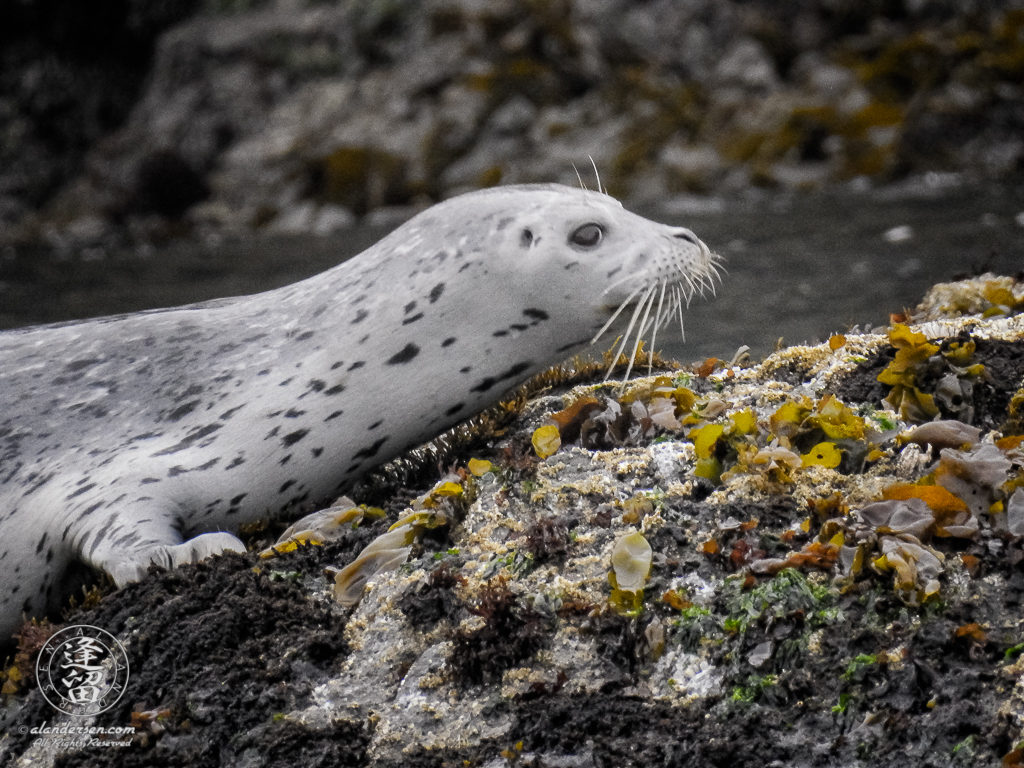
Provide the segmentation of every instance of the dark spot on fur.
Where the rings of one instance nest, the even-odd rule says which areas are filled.
[[[468,373],[472,371],[472,367],[470,366],[466,366],[462,368],[460,368],[460,372],[466,374],[464,373]]]
[[[512,223],[515,219],[514,217],[504,217],[500,219],[496,226],[496,231],[501,231],[505,229],[508,225]]]
[[[380,419],[372,424],[368,427],[368,431],[374,430],[378,427],[383,423],[383,419]]]
[[[290,409],[284,414],[286,418],[297,418],[306,413],[305,411],[298,411],[294,409]]]
[[[47,533],[44,533],[39,542],[36,549],[36,553],[37,555],[42,552],[43,548],[44,548],[47,537]]]
[[[419,354],[420,349],[417,345],[409,343],[400,351],[387,360],[388,365],[404,364],[414,359]]]
[[[312,455],[314,458],[318,458],[322,455],[324,451],[324,447],[319,447],[311,450]]]
[[[288,463],[292,457],[292,454],[288,454],[279,461],[279,465],[282,466]]]
[[[362,449],[354,454],[353,457],[357,459],[370,458],[376,455],[379,451],[379,450],[389,438],[391,436],[386,436],[376,441],[370,446]]]
[[[315,331],[306,331],[296,337],[296,341],[303,341],[308,339],[315,335]]]
[[[190,430],[183,439],[177,444],[153,455],[158,456],[170,455],[190,447],[203,438],[222,428],[223,424],[210,424]]]
[[[446,347],[450,346],[457,341],[456,337],[448,337],[442,342],[441,346]]]
[[[493,333],[492,336],[497,337],[503,337],[508,335],[509,331],[505,330],[501,330]]]
[[[546,320],[550,317],[548,313],[542,310],[534,308],[528,308],[523,310],[523,314],[531,318],[539,321],[542,320]]]
[[[528,228],[522,230],[520,237],[520,245],[522,248],[527,249],[533,244],[534,238],[532,231]]]
[[[96,487],[97,483],[90,483],[90,484],[83,486],[67,496],[65,500],[69,500],[76,497],[81,495]]]
[[[245,492],[234,497],[230,501],[230,506],[235,507],[239,506],[241,502],[247,495]]]
[[[607,273],[606,277],[610,279],[623,269],[623,268],[624,267],[620,266],[612,270]]]
[[[278,493],[283,493],[287,491],[291,487],[296,484],[297,481],[295,479],[291,479],[282,484],[282,485],[279,489]]]
[[[176,477],[180,475],[184,474],[189,471],[183,467],[179,465],[171,468],[168,472],[168,477]]]
[[[322,391],[326,386],[326,382],[322,380],[318,379],[314,379],[309,382],[308,386],[311,391],[318,392]]]
[[[408,314],[413,311],[416,307],[416,301],[412,301],[405,305],[404,310],[404,314]]]
[[[344,365],[344,361],[336,361],[338,362],[333,363],[330,370],[334,370]]]
[[[226,411],[218,417],[222,420],[228,420],[239,410],[244,407],[244,404],[230,409]]]
[[[446,415],[450,416],[454,415],[460,411],[465,407],[465,403],[459,403],[451,407],[446,411]]]
[[[368,310],[361,309],[357,311],[355,319],[350,324],[357,324],[363,321],[369,314]]]
[[[279,386],[286,386],[292,382],[294,378],[295,377],[291,377],[289,378],[284,380],[279,383]]]
[[[349,371],[356,370],[365,366],[365,361],[355,361],[347,370]]]
[[[446,287],[445,283],[439,283],[430,290],[429,296],[429,300],[431,304],[435,303],[439,299],[443,293]]]
[[[194,400],[179,407],[172,411],[166,418],[167,421],[175,422],[186,416],[195,410],[201,402],[198,400]]]
[[[413,316],[402,321],[402,325],[408,325],[419,320],[423,318],[423,313],[421,312]]]
[[[501,374],[497,377],[487,377],[470,390],[477,392],[486,392],[500,382],[514,377],[528,370],[534,364],[530,361],[524,361],[516,364]]]
[[[75,372],[102,362],[100,359],[84,359],[70,362],[65,365],[65,370]]]
[[[342,392],[347,388],[342,384],[338,384],[324,391],[324,394],[328,396],[332,396]]]
[[[309,433],[310,429],[301,429],[286,435],[282,438],[282,444],[286,447],[293,445],[301,440]]]
[[[556,349],[556,352],[560,353],[565,352],[571,349],[580,345],[584,344],[589,341],[589,338],[585,338],[563,345]]]
[[[459,274],[472,266],[472,262],[468,262],[462,266],[458,271]]]
[[[325,422],[332,420],[338,417],[343,414],[343,410],[337,410],[339,411],[332,412],[329,416],[324,419]]]
[[[240,457],[235,457],[230,464],[225,467],[225,469],[231,469],[241,465],[245,463],[244,459]]]
[[[530,326],[523,324],[511,324],[509,328],[513,330],[522,331],[527,330]]]

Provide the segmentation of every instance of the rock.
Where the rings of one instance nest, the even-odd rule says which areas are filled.
[[[406,457],[404,466],[453,467],[442,497],[406,474],[421,495],[411,505],[452,522],[421,536],[406,566],[373,576],[351,611],[333,602],[324,565],[342,566],[384,536],[412,494],[393,479],[389,519],[345,528],[323,546],[302,546],[268,559],[233,554],[168,573],[155,569],[143,583],[116,592],[70,618],[115,632],[131,656],[128,696],[87,725],[139,724],[132,757],[231,764],[289,746],[294,762],[393,766],[447,763],[565,765],[789,764],[825,744],[816,761],[825,767],[850,765],[872,752],[871,764],[896,768],[966,749],[961,735],[981,721],[990,725],[968,743],[974,764],[997,764],[1021,737],[1019,603],[1024,596],[1021,489],[1020,383],[1024,374],[1024,301],[1011,278],[986,277],[936,288],[919,325],[833,339],[834,343],[783,349],[760,363],[677,369],[617,386],[578,382],[581,371],[550,373],[511,423],[472,422],[447,443],[449,453]],[[878,375],[887,372],[924,395],[937,372],[973,380],[975,428],[943,427],[938,464],[903,431],[909,410],[894,411]],[[588,412],[586,428],[543,461],[530,452],[532,432],[581,396],[625,404]],[[55,754],[19,727],[44,717],[39,691],[29,691],[8,724],[0,755],[52,764]],[[62,766],[93,761],[96,752],[87,748],[62,754]],[[1001,372],[987,379],[976,366]],[[921,429],[927,445],[937,430]]]
[[[755,185],[809,188],[859,178],[890,182],[931,173],[953,173],[970,180],[1014,178],[1024,161],[1024,111],[1020,110],[1019,12],[995,6],[976,11],[868,10],[852,3],[781,6],[765,2],[574,0],[550,4],[513,0],[483,6],[474,0],[417,3],[289,3],[243,3],[223,12],[186,1],[140,12],[148,72],[133,72],[123,93],[111,94],[109,70],[97,78],[63,58],[32,58],[32,46],[5,48],[10,75],[1,76],[0,203],[3,242],[38,239],[45,230],[80,217],[101,217],[111,226],[109,238],[191,232],[190,227],[261,228],[302,200],[342,207],[361,217],[378,207],[422,204],[493,184],[550,181],[576,183],[576,171],[594,159],[606,188],[634,205],[681,193],[734,194]],[[116,95],[113,123],[99,126],[100,104]],[[46,120],[56,125],[66,153],[44,141]],[[58,120],[66,108],[82,120]]]

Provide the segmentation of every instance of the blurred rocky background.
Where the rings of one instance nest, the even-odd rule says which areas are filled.
[[[58,247],[96,242],[125,244],[218,231],[331,232],[356,222],[387,223],[442,198],[482,186],[535,181],[578,183],[574,163],[588,186],[594,186],[591,156],[608,191],[632,203],[693,203],[694,195],[729,196],[757,187],[806,189],[841,183],[865,186],[913,177],[935,186],[1019,178],[1024,165],[1024,1],[971,0],[450,0],[3,0],[0,9],[0,243],[39,242]]]

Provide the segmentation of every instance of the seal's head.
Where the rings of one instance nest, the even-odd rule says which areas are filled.
[[[590,325],[586,341],[595,342],[627,306],[636,303],[616,359],[635,330],[634,357],[640,340],[650,330],[652,349],[658,329],[677,316],[682,327],[682,310],[696,292],[713,289],[719,258],[688,229],[660,224],[626,211],[614,197],[593,191],[552,184],[499,187],[466,195],[449,202],[488,209],[497,206],[482,218],[492,230],[487,235],[494,253],[514,254],[514,258],[493,259],[488,268],[503,273],[504,285],[545,297],[556,291],[562,304]],[[553,311],[547,306],[540,308],[549,314]]]

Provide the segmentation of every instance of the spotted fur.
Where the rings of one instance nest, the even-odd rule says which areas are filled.
[[[503,187],[467,194],[430,208],[357,257],[313,278],[267,293],[173,308],[0,333],[0,643],[9,636],[24,616],[53,610],[65,596],[67,568],[78,561],[110,573],[119,584],[140,578],[151,561],[170,566],[243,545],[229,532],[260,518],[294,514],[335,496],[361,474],[493,403],[524,380],[582,348],[632,291],[668,279],[680,282],[707,274],[711,253],[687,230],[659,225],[627,212],[607,195],[553,185]],[[595,232],[579,229],[590,223],[602,228],[599,244],[586,246]]]

